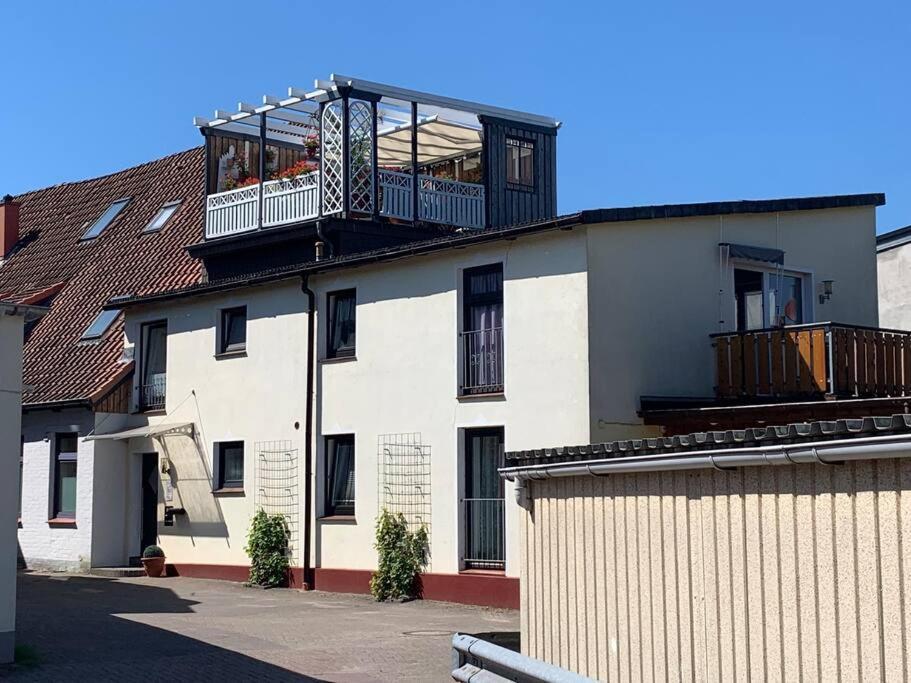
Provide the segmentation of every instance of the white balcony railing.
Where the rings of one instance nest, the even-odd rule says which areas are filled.
[[[485,194],[483,185],[446,180],[420,175],[418,181],[420,190],[418,200],[419,219],[423,221],[468,228],[483,228]],[[317,218],[319,214],[319,172],[314,172],[294,178],[273,180],[263,183],[262,227],[273,227]],[[207,196],[206,238],[211,239],[249,232],[258,229],[260,208],[259,185],[252,185]],[[413,213],[413,179],[410,174],[382,169],[378,171],[378,199],[380,216],[410,221]]]
[[[319,175],[316,171],[307,174],[288,179],[281,179],[263,182],[264,203],[263,208],[263,226],[270,227],[319,217]]]

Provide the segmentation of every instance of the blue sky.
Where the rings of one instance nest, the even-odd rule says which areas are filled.
[[[14,3],[4,9],[4,80],[0,122],[3,144],[0,193],[12,193],[110,172],[199,144],[191,116],[234,107],[239,100],[258,101],[262,94],[284,95],[289,85],[305,88],[334,72],[550,115],[563,121],[558,148],[560,213],[597,207],[881,191],[888,196],[877,217],[880,232],[911,223],[911,2],[763,2],[759,3],[525,2],[341,3],[243,1],[239,2]]]

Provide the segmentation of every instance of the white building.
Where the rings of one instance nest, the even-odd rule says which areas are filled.
[[[338,76],[310,93],[291,89],[288,98],[196,122],[205,137],[205,176],[183,177],[182,197],[198,196],[174,217],[175,238],[151,260],[169,274],[145,284],[131,279],[106,286],[104,308],[114,322],[102,338],[111,348],[107,402],[46,414],[26,443],[26,459],[35,458],[35,538],[26,557],[52,556],[72,566],[124,563],[156,540],[178,574],[244,580],[249,568],[243,545],[256,508],[285,514],[292,528],[292,582],[326,590],[365,591],[376,563],[373,522],[384,506],[430,532],[430,563],[423,577],[424,597],[507,606],[519,605],[518,510],[497,472],[504,450],[528,450],[549,443],[591,443],[687,430],[693,423],[725,426],[745,418],[758,425],[782,410],[816,419],[850,411],[855,394],[895,395],[856,370],[848,374],[847,353],[864,347],[866,327],[876,327],[875,207],[885,201],[879,194],[591,210],[556,216],[556,120]],[[81,547],[65,546],[42,516],[51,499],[50,467],[77,432],[76,533],[86,533]],[[20,542],[25,550],[29,517],[24,514]],[[162,211],[167,205],[163,190],[153,195]],[[130,270],[112,258],[110,272]]]
[[[21,422],[22,378],[22,343],[24,326],[42,317],[46,310],[32,306],[21,306],[0,300],[0,664],[13,661],[15,641],[16,611],[16,574],[18,554],[16,532],[20,496],[21,464],[21,442],[19,438]],[[5,214],[10,210],[6,204],[0,211]]]
[[[887,327],[901,329],[911,329],[911,262],[911,225],[877,236],[878,289],[879,293],[879,312],[881,323]]]

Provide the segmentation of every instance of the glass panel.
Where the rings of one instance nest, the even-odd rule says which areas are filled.
[[[512,138],[506,138],[507,182],[534,187],[534,142]]]
[[[76,481],[77,465],[76,460],[58,461],[58,479],[57,483],[58,499],[57,514],[61,516],[74,516],[76,504]]]
[[[246,333],[246,308],[238,308],[229,310],[224,312],[223,327],[223,332],[224,338],[222,351],[233,351],[245,349]]]
[[[244,453],[242,444],[234,444],[230,445],[222,445],[222,461],[221,465],[222,481],[222,486],[242,486],[244,479]]]
[[[353,438],[341,438],[337,437],[328,440],[329,466],[327,488],[327,514],[354,514],[355,490],[354,442]]]
[[[782,302],[781,311],[782,320],[784,325],[795,324],[799,324],[803,322],[802,308],[802,279],[798,277],[787,275],[782,275],[778,298]]]
[[[735,268],[734,273],[735,307],[737,328],[739,331],[764,328],[762,305],[763,295],[763,272]]]
[[[78,437],[74,434],[62,434],[57,436],[57,455],[75,455],[78,449],[77,442]]]
[[[330,357],[346,353],[351,354],[355,350],[356,336],[356,299],[354,291],[330,295],[330,336],[329,353]]]
[[[502,441],[500,433],[490,433],[474,434],[469,436],[468,460],[467,465],[468,480],[466,484],[466,498],[499,498],[503,496],[503,481],[498,472],[502,457]]]
[[[82,335],[81,340],[87,340],[100,338],[109,328],[119,314],[120,310],[105,310],[100,313]]]
[[[130,199],[124,199],[112,203],[105,211],[88,229],[82,237],[83,240],[97,237],[117,216],[125,206],[129,203]]]
[[[154,380],[164,375],[166,371],[166,346],[167,330],[165,325],[156,324],[146,328],[145,353],[143,368],[145,384],[150,384]]]
[[[167,222],[179,207],[180,203],[176,202],[162,207],[159,210],[150,222],[144,229],[144,232],[152,232],[160,230]]]

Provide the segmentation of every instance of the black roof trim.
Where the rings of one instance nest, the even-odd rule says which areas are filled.
[[[704,216],[810,210],[882,205],[886,202],[884,193],[860,194],[762,200],[748,200],[686,204],[660,205],[587,210],[546,220],[478,230],[467,230],[394,246],[281,268],[282,276],[314,274],[344,268],[365,265],[484,243],[555,230],[570,230],[578,225]],[[267,272],[195,285],[182,290],[118,300],[119,307],[158,302],[206,293],[225,291],[280,278]],[[110,301],[104,308],[112,307]]]
[[[876,237],[877,248],[877,252],[887,251],[887,250],[898,247],[911,242],[911,225],[881,234]]]

